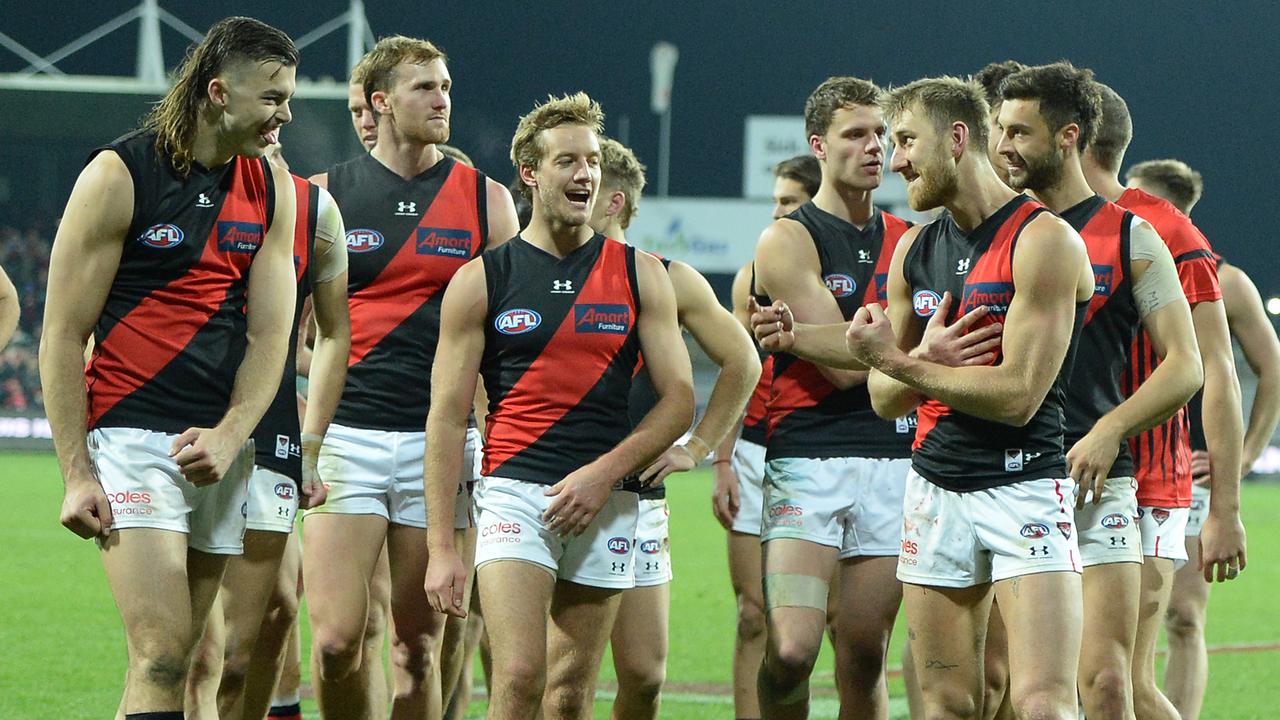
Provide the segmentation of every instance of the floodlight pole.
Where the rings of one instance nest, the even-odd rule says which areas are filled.
[[[136,68],[135,73],[138,80],[145,83],[163,84],[165,80],[165,67],[162,48],[160,25],[160,12],[157,0],[142,0],[139,6],[139,25]]]
[[[348,12],[347,27],[348,31],[347,46],[347,71],[352,70],[364,56],[366,48],[365,41],[370,31],[365,13],[363,0],[351,0]]]
[[[664,197],[668,195],[669,181],[671,122],[671,93],[675,68],[679,54],[677,47],[673,44],[665,41],[656,43],[651,50],[650,59],[652,87],[651,98],[651,110],[659,116],[660,123],[658,181],[658,195]]]

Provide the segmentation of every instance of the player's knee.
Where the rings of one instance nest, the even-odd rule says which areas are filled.
[[[424,632],[407,633],[397,626],[394,636],[393,649],[391,655],[394,664],[416,683],[421,683],[427,678],[435,664],[435,641],[432,636]]]
[[[589,717],[594,699],[593,694],[584,683],[575,682],[547,688],[547,695],[544,701],[544,717],[569,718]]]
[[[855,684],[864,685],[873,685],[877,683],[885,667],[885,644],[869,639],[863,642],[844,643],[840,655],[846,676]]]
[[[738,607],[737,632],[737,638],[740,643],[747,643],[759,640],[764,635],[766,628],[765,614],[762,605],[745,597],[740,597]]]
[[[343,632],[322,628],[313,630],[313,650],[321,677],[327,680],[334,680],[344,678],[356,670],[359,666],[362,654],[362,638],[359,634]]]
[[[139,678],[150,685],[172,691],[183,688],[192,665],[191,654],[173,648],[141,653],[139,657],[131,658],[130,667],[131,677]]]
[[[545,666],[539,663],[525,662],[511,662],[495,670],[492,682],[495,698],[500,698],[519,707],[535,709],[541,701],[546,682]]]
[[[1195,640],[1203,636],[1203,619],[1195,609],[1184,603],[1170,603],[1165,619],[1165,627],[1170,642],[1186,642]]]
[[[815,664],[818,651],[817,645],[804,639],[789,637],[783,637],[774,643],[766,667],[772,670],[778,680],[793,682],[803,681],[810,675]]]
[[[1048,688],[1027,691],[1014,700],[1014,711],[1019,720],[1075,720],[1078,716],[1077,701],[1075,689],[1071,687],[1070,692],[1059,692]]]
[[[1131,693],[1132,681],[1123,671],[1112,667],[1108,667],[1082,675],[1080,679],[1082,692],[1089,696],[1091,705],[1108,708],[1125,707]]]
[[[925,720],[974,720],[981,717],[978,704],[975,697],[959,688],[936,688],[924,695]]]
[[[658,697],[665,682],[666,674],[665,662],[644,663],[646,664],[634,663],[618,667],[617,672],[618,691],[620,695],[624,693],[642,703],[650,703]]]

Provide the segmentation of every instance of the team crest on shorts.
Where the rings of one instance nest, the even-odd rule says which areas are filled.
[[[1169,518],[1170,514],[1169,510],[1161,508],[1153,508],[1151,511],[1151,515],[1158,525],[1162,525]]]
[[[1066,539],[1070,539],[1072,534],[1072,523],[1063,521],[1062,521],[1056,523],[1057,527]]]

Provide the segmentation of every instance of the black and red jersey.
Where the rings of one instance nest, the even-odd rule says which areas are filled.
[[[913,469],[927,480],[949,491],[963,492],[987,489],[1032,479],[1066,476],[1063,436],[1064,389],[1087,303],[1079,303],[1068,355],[1044,401],[1026,425],[1018,427],[969,415],[927,398],[918,409],[919,424],[914,445]],[[904,259],[903,273],[910,290],[914,312],[923,321],[932,316],[946,291],[959,300],[951,306],[948,325],[980,305],[987,305],[989,312],[976,327],[1004,320],[1016,290],[1013,280],[1013,255],[1021,232],[1039,213],[1048,211],[1042,204],[1019,194],[968,234],[961,230],[948,213],[923,228]],[[992,363],[1001,364],[1002,353]]]
[[[178,434],[193,426],[212,427],[221,420],[229,405],[236,374],[247,346],[246,296],[249,268],[269,228],[275,198],[271,174],[264,159],[239,157],[213,170],[195,164],[187,175],[178,174],[156,149],[154,131],[135,131],[94,152],[113,150],[126,165],[133,184],[134,209],[117,270],[94,331],[95,345],[86,372],[88,395],[88,428],[127,427]]]
[[[1095,281],[1094,293],[1087,309],[1073,368],[1066,387],[1065,424],[1065,448],[1069,449],[1089,432],[1100,418],[1125,400],[1121,387],[1121,376],[1128,363],[1130,350],[1137,332],[1142,329],[1141,319],[1132,289],[1130,233],[1136,217],[1131,213],[1097,194],[1059,214],[1084,238]],[[1134,475],[1134,463],[1126,441],[1122,441],[1118,454],[1109,472],[1109,477],[1130,477]]]
[[[816,365],[788,353],[775,353],[768,409],[767,458],[909,457],[913,417],[888,422],[875,414],[865,382],[841,391],[828,381]],[[808,202],[786,217],[803,225],[813,241],[819,259],[822,278],[838,304],[843,318],[849,321],[858,308],[869,302],[887,303],[887,272],[895,246],[911,224],[886,212],[878,211],[862,230]],[[762,307],[773,302],[769,297],[757,296]]]
[[[297,482],[301,481],[301,435],[297,398],[297,350],[300,316],[305,301],[313,289],[313,263],[320,191],[317,186],[298,176],[292,176],[297,204],[293,253],[297,293],[287,357],[281,383],[274,398],[252,436],[255,441],[255,464],[273,470],[289,477]]]
[[[438,339],[440,303],[449,280],[462,265],[482,253],[487,239],[486,178],[479,171],[446,157],[416,177],[405,180],[368,154],[331,168],[327,186],[341,210],[346,228],[351,345],[346,385],[333,421],[348,426],[389,431],[423,431],[430,402],[430,372]]]
[[[641,351],[636,324],[641,309],[634,247],[598,235],[561,259],[518,237],[483,256],[488,298],[481,372],[489,399],[482,467],[482,474],[551,485],[615,448],[630,432],[629,393]]]
[[[1221,300],[1215,256],[1207,240],[1185,215],[1168,201],[1135,188],[1128,188],[1116,203],[1130,210],[1153,226],[1170,250],[1187,300],[1192,305]],[[1130,439],[1129,445],[1134,457],[1138,489],[1138,500],[1141,505],[1164,507],[1188,507],[1191,501],[1190,432],[1186,407],[1168,421]],[[1124,392],[1129,396],[1149,377],[1160,361],[1147,334],[1141,331],[1137,336],[1131,354],[1131,361],[1122,381]]]
[[[740,439],[762,446],[766,446],[768,402],[771,391],[771,386],[773,367],[773,355],[764,355],[761,359],[761,376],[749,400],[743,421]]]

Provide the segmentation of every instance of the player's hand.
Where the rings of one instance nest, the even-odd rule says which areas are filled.
[[[697,465],[696,461],[690,450],[684,445],[673,445],[641,473],[640,478],[641,484],[648,488],[662,483],[667,476],[673,473],[691,470]]]
[[[91,473],[77,479],[67,478],[60,515],[61,524],[82,538],[88,539],[96,537],[106,540],[110,535],[113,517],[108,498],[99,481]]]
[[[428,561],[424,583],[424,588],[429,605],[436,611],[464,619],[467,615],[465,604],[465,585],[468,573],[458,554],[453,549],[435,548],[428,551]]]
[[[712,496],[712,510],[715,517],[725,530],[730,530],[735,519],[740,509],[740,482],[738,476],[731,463],[727,462],[718,462],[713,464],[714,472],[714,482]]]
[[[301,509],[311,509],[322,505],[327,498],[328,489],[321,480],[318,471],[318,458],[323,438],[319,435],[309,434],[303,434],[301,441],[301,454],[302,476],[300,505]]]
[[[170,451],[170,455],[178,465],[183,477],[198,487],[209,485],[221,481],[244,447],[243,439],[237,440],[218,428],[199,428],[193,427],[186,430],[173,441]]]
[[[1098,505],[1101,501],[1105,482],[1119,452],[1121,438],[1098,424],[1069,450],[1066,457],[1069,474],[1076,485],[1076,510],[1084,509],[1091,492],[1093,505]]]
[[[1212,502],[1201,530],[1199,554],[1200,565],[1206,582],[1222,582],[1235,579],[1243,570],[1246,564],[1246,533],[1238,514],[1234,512],[1224,512],[1214,513]]]
[[[1212,470],[1211,461],[1208,451],[1203,450],[1196,450],[1192,452],[1191,461],[1191,472],[1194,485],[1202,487],[1211,487]]]
[[[579,535],[586,531],[591,522],[610,496],[613,484],[592,471],[589,465],[575,471],[547,490],[544,494],[555,498],[544,513],[542,519],[547,525],[548,531],[562,535]]]
[[[754,297],[749,297],[748,309],[751,314],[751,324],[754,336],[761,348],[769,352],[787,352],[794,346],[794,317],[788,306],[780,300],[767,307],[761,307]]]
[[[890,354],[897,351],[897,342],[891,322],[878,303],[871,303],[858,309],[851,321],[846,332],[846,346],[855,359],[868,367],[879,367]]]
[[[975,324],[989,313],[988,305],[980,305],[948,326],[945,321],[954,300],[949,291],[943,294],[943,298],[927,323],[920,343],[910,354],[915,357],[937,364],[952,367],[988,365],[995,361],[1001,341],[1002,323],[993,323],[974,330]]]

